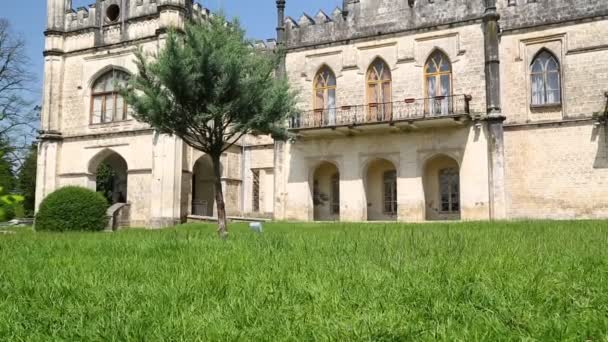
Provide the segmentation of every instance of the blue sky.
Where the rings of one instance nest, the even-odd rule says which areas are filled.
[[[0,17],[7,18],[10,22],[14,31],[22,35],[27,40],[27,53],[31,60],[31,69],[38,78],[35,89],[31,90],[40,95],[43,70],[43,60],[42,53],[44,45],[43,33],[46,22],[46,0],[23,0],[19,1],[1,0],[0,9]],[[276,6],[274,0],[204,0],[199,2],[204,6],[216,10],[221,7],[228,16],[236,16],[240,18],[242,24],[247,31],[249,37],[259,39],[273,38],[275,34],[276,20]],[[304,11],[313,16],[320,8],[330,14],[336,6],[341,5],[342,0],[287,0],[286,14],[293,17],[297,20]],[[94,0],[73,0],[73,7],[83,6],[90,3],[94,3]]]

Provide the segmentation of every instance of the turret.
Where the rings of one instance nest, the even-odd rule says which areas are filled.
[[[71,8],[71,0],[47,0],[47,31],[64,31],[65,27],[65,15],[67,10]]]

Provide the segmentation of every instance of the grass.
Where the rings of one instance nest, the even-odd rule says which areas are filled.
[[[129,230],[113,234],[95,233],[71,233],[59,234],[24,232],[12,235],[0,235],[0,340],[79,340],[260,340],[264,341],[305,340],[363,340],[386,341],[417,340],[582,340],[608,341],[608,223],[599,221],[570,222],[465,223],[424,225],[304,224],[267,223],[263,235],[255,234],[242,225],[233,225],[229,241],[217,240],[213,226],[191,225],[160,231]]]

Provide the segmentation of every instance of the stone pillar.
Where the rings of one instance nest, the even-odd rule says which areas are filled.
[[[162,134],[155,134],[152,149],[153,156],[151,190],[150,188],[150,228],[157,228],[169,227],[181,222],[182,159],[183,155],[183,148],[181,139]]]
[[[286,148],[285,143],[287,142],[275,140],[274,145],[274,204],[273,215],[275,219],[284,219],[285,213],[284,214],[285,199],[286,197],[283,171],[284,167]],[[277,52],[280,56],[279,64],[277,68],[276,74],[278,78],[286,78],[285,51],[285,27],[284,20],[285,0],[276,0],[277,10]]]
[[[47,31],[64,31],[65,25],[65,17],[66,11],[70,9],[68,4],[72,4],[70,0],[47,0]]]
[[[496,0],[486,0],[486,8],[483,20],[485,55],[486,102],[487,112],[486,120],[488,129],[488,147],[489,191],[490,215],[490,219],[504,219],[506,216],[506,210],[504,168],[504,133],[503,124],[505,117],[501,112],[500,79],[499,36],[499,21],[500,17],[496,10]]]
[[[36,184],[35,205],[36,211],[44,198],[49,194],[59,187],[57,174],[58,170],[58,161],[62,140],[61,134],[57,133],[47,133],[41,132],[39,139],[37,164],[36,177]]]

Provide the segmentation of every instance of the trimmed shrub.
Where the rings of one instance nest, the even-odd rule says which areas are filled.
[[[108,201],[100,194],[86,188],[71,186],[59,189],[47,196],[42,202],[35,219],[35,229],[43,231],[55,231],[59,232],[68,231],[98,231],[103,230],[106,226],[108,221],[106,215],[106,211],[109,206]]]

